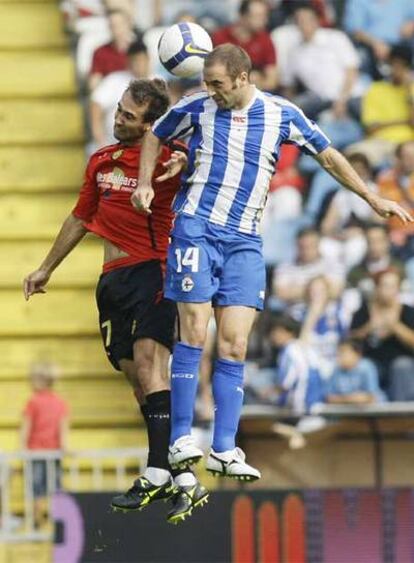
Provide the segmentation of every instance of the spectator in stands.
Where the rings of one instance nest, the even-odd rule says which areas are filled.
[[[391,198],[410,211],[414,211],[414,139],[398,146],[395,153],[395,163],[393,167],[380,174],[378,178],[378,183],[379,193],[382,197]],[[387,220],[392,243],[397,254],[404,260],[414,257],[414,226],[410,225],[405,225],[391,218]]]
[[[39,363],[32,366],[30,376],[33,392],[24,409],[21,431],[21,441],[23,449],[34,450],[59,450],[63,452],[67,450],[67,438],[69,426],[69,410],[66,401],[53,391],[53,386],[59,371],[55,365],[47,363]],[[31,464],[33,485],[34,507],[34,521],[36,526],[41,526],[46,510],[47,492],[60,488],[60,460],[48,464],[41,456]],[[48,480],[48,470],[54,464],[54,471],[49,472],[49,484]],[[54,484],[51,480],[53,472],[56,480]]]
[[[401,277],[397,271],[390,269],[375,275],[376,286],[372,298],[364,302],[352,319],[350,336],[362,340],[364,347],[364,355],[373,360],[377,367],[380,377],[380,385],[387,393],[391,400],[414,400],[414,308],[401,303],[400,296]]]
[[[349,0],[345,3],[344,24],[345,31],[350,34],[354,41],[364,52],[363,69],[368,71],[376,80],[381,76],[381,64],[387,61],[392,47],[403,42],[412,45],[414,34],[414,3],[410,0]]]
[[[411,67],[411,54],[408,48],[397,46],[392,48],[389,58],[390,70],[390,79],[374,82],[368,89],[362,99],[362,123],[365,128],[368,138],[348,148],[348,153],[356,151],[365,153],[374,166],[378,167],[391,161],[395,149],[398,144],[414,139],[414,77]]]
[[[300,324],[289,317],[281,317],[274,322],[270,335],[271,342],[280,349],[276,377],[277,388],[279,392],[278,406],[290,406],[295,414],[307,414],[313,405],[323,401],[323,388],[319,368],[318,358],[307,344],[299,338]]]
[[[332,376],[335,365],[337,346],[344,336],[347,330],[349,322],[349,317],[346,300],[342,296],[332,297],[330,293],[330,288],[326,277],[318,276],[309,282],[306,289],[306,308],[303,314],[302,325],[300,335],[301,340],[309,345],[318,358],[320,373],[325,380]]]
[[[359,58],[353,45],[344,32],[334,29],[321,28],[319,22],[317,11],[309,4],[299,4],[294,11],[295,22],[301,34],[301,41],[290,49],[284,75],[281,79],[288,97],[294,97],[294,101],[300,106],[307,116],[315,120],[321,111],[331,108],[337,117],[342,117],[354,106],[358,106],[356,97],[358,93],[357,86]],[[297,87],[298,83],[305,89],[301,94]]]
[[[363,258],[366,251],[366,237],[362,228],[378,218],[369,205],[355,194],[348,190],[338,189],[330,201],[320,226],[323,237],[322,242],[323,247],[329,255],[334,255],[345,264],[347,270],[360,262]],[[355,153],[350,156],[349,161],[368,187],[376,193],[378,189],[373,179],[373,171],[368,160],[363,153]]]
[[[379,387],[378,372],[373,362],[363,357],[362,352],[362,342],[349,338],[342,341],[338,346],[337,363],[332,375],[326,383],[325,396],[325,402],[333,404],[346,404],[359,405],[376,403],[386,401],[386,396]]]
[[[214,46],[224,43],[231,43],[240,46],[246,50],[252,61],[253,69],[251,73],[251,82],[256,84],[260,88],[264,90],[273,91],[277,88],[278,80],[276,62],[276,55],[273,43],[269,34],[266,30],[268,24],[269,10],[266,0],[242,0],[239,10],[239,18],[237,22],[231,25],[218,30],[212,37]]]
[[[127,52],[129,47],[136,37],[130,17],[124,12],[120,10],[110,10],[107,16],[112,38],[111,42],[96,49],[93,55],[92,64],[88,81],[89,91],[92,92],[103,78],[111,73],[126,70],[128,65]]]
[[[352,287],[356,287],[366,296],[370,295],[374,288],[374,281],[373,277],[379,273],[390,269],[390,268],[399,272],[400,276],[403,276],[404,270],[404,266],[402,262],[391,255],[391,245],[387,226],[385,224],[373,223],[366,228],[365,232],[367,247],[365,256],[360,263],[353,267],[348,274],[348,284]]]
[[[275,0],[270,3],[271,7],[270,14],[270,30],[283,25],[292,18],[297,3],[290,0]],[[335,18],[335,13],[332,8],[330,0],[308,0],[308,3],[313,6],[318,15],[320,23],[323,27],[329,27],[333,25]]]
[[[127,53],[128,66],[128,70],[116,72],[110,74],[104,78],[91,95],[90,110],[90,117],[93,145],[93,151],[103,146],[116,142],[113,133],[113,129],[114,117],[118,103],[123,93],[133,79],[148,78],[149,70],[149,60],[146,47],[142,41],[138,40],[129,46]]]
[[[331,259],[327,260],[320,253],[320,234],[315,228],[306,228],[299,231],[297,238],[297,254],[294,262],[282,264],[275,269],[273,280],[273,295],[278,301],[277,305],[279,309],[287,311],[296,318],[302,318],[305,307],[306,292],[309,282],[313,279],[320,276],[326,278],[329,288],[329,297],[336,300],[340,295],[344,286],[345,274],[343,266]]]

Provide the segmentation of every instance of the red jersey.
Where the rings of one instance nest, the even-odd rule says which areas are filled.
[[[131,195],[137,186],[137,180],[141,145],[129,147],[118,143],[101,149],[92,155],[87,165],[84,182],[73,214],[83,221],[88,230],[109,241],[129,255],[104,265],[104,271],[136,263],[157,259],[161,261],[166,261],[168,243],[173,219],[172,201],[180,186],[180,174],[163,182],[154,184],[155,196],[151,205],[152,215],[147,215],[137,212],[130,201]],[[164,145],[161,150],[153,178],[163,174],[165,170],[161,163],[168,161],[172,151],[178,149],[183,150],[182,145],[170,148]]]
[[[233,26],[224,27],[215,32],[212,37],[214,46],[215,46],[225,43],[231,43],[241,47],[247,52],[251,59],[253,68],[260,70],[269,65],[275,65],[276,61],[276,54],[273,42],[268,32],[264,30],[259,32],[254,35],[246,42],[241,42],[235,35],[233,31]]]
[[[103,76],[106,76],[113,72],[127,70],[128,64],[126,52],[117,50],[114,44],[109,43],[96,49],[94,53],[90,73],[93,74],[97,73]]]
[[[69,411],[67,404],[63,399],[51,390],[42,390],[34,393],[24,409],[24,414],[30,421],[30,428],[27,445],[28,449],[60,449],[62,445],[60,442],[60,429],[62,420],[68,417]]]

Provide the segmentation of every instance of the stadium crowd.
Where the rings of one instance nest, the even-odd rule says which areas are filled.
[[[157,59],[157,43],[164,30],[174,22],[196,21],[209,31],[215,45],[230,41],[246,49],[253,62],[251,81],[264,90],[287,97],[318,123],[336,148],[344,153],[371,189],[414,212],[414,4],[409,0],[187,0],[64,0],[61,5],[72,42],[89,135],[88,153],[114,141],[112,134],[113,115],[120,97],[131,79],[159,76],[167,80],[172,102],[200,87],[200,79],[177,79],[166,72]],[[246,402],[290,406],[297,415],[308,413],[316,403],[351,404],[414,400],[414,224],[403,226],[398,219],[381,220],[363,200],[344,189],[309,156],[302,155],[296,147],[285,145],[270,190],[262,225],[267,274],[266,308],[258,319],[250,342],[246,386]],[[207,382],[214,351],[214,326],[204,359],[198,415],[203,421],[213,417]]]

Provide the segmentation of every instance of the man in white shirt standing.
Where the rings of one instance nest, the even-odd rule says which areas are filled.
[[[294,18],[301,35],[301,41],[290,50],[283,80],[283,84],[287,90],[289,97],[294,96],[294,100],[311,119],[316,119],[319,113],[325,109],[332,108],[337,118],[346,115],[349,100],[358,94],[357,87],[359,58],[355,48],[344,32],[334,29],[320,28],[318,14],[311,5],[301,5],[296,8]],[[296,95],[295,86],[298,81],[305,90],[303,93]]]

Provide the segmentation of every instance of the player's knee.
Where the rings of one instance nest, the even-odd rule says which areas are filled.
[[[219,358],[232,360],[235,361],[244,361],[247,351],[247,345],[248,341],[246,337],[238,335],[233,335],[235,336],[227,338],[225,337],[219,338],[218,345],[218,354]]]
[[[196,316],[193,316],[186,321],[185,327],[181,326],[181,340],[187,344],[191,346],[198,347],[203,347],[206,337],[206,328],[205,324],[202,320],[197,318]]]

